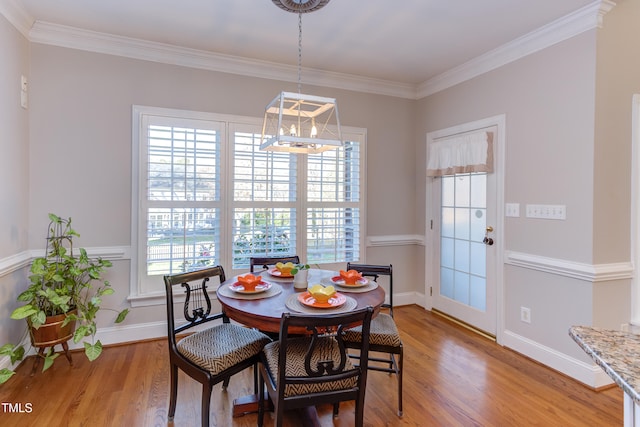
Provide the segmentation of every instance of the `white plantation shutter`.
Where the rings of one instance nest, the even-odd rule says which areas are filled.
[[[133,106],[133,165],[132,196],[133,246],[137,249],[132,259],[131,301],[135,305],[153,304],[162,293],[161,275],[192,270],[219,264],[232,274],[247,270],[252,255],[267,256],[297,255],[307,263],[339,263],[359,260],[363,243],[364,163],[365,134],[363,130],[344,132],[345,144],[343,148],[314,155],[259,151],[261,132],[260,119],[161,108]]]
[[[307,258],[310,263],[357,261],[360,257],[361,225],[361,143],[346,140],[342,148],[308,156],[307,187],[307,209],[306,216]]]
[[[261,130],[257,127],[254,133],[237,131],[233,132],[233,205],[232,212],[233,268],[247,268],[250,256],[281,256],[297,254],[296,229],[297,208],[296,204],[297,186],[297,156],[286,153],[260,151]],[[241,126],[246,130],[248,126]]]
[[[220,257],[220,124],[196,120],[178,119],[146,115],[143,120],[143,131],[145,138],[145,169],[146,193],[140,204],[147,222],[143,228],[146,250],[145,263],[147,275],[160,275],[186,271],[219,263]]]

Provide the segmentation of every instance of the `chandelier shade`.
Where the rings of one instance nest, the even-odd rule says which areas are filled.
[[[323,97],[290,92],[281,92],[266,107],[263,124],[261,150],[301,153],[318,153],[343,146],[337,104],[334,98]]]

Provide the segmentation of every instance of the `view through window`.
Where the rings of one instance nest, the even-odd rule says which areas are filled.
[[[364,132],[348,134],[344,147],[314,155],[306,155],[259,151],[260,125],[253,119],[143,107],[138,107],[133,111],[140,132],[134,146],[138,177],[133,193],[137,228],[137,294],[157,292],[162,282],[157,276],[187,271],[220,264],[227,270],[247,269],[250,256],[276,256],[296,254],[308,263],[318,264],[359,260],[363,236],[362,165]]]

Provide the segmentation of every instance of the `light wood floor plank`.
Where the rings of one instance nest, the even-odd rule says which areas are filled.
[[[404,418],[396,417],[396,378],[381,372],[369,372],[366,400],[365,425],[371,426],[621,426],[623,421],[622,391],[616,387],[596,392],[571,379],[416,306],[407,306],[394,309],[405,347]],[[32,360],[25,361],[11,380],[0,387],[0,402],[32,404],[32,413],[0,413],[0,425],[4,427],[111,426],[199,426],[201,385],[181,373],[175,422],[167,425],[168,389],[168,371],[166,341],[158,340],[106,348],[98,360],[90,364],[81,353],[73,353],[74,367],[61,357],[49,371],[29,377]],[[256,414],[231,418],[233,398],[251,393],[253,389],[250,370],[232,378],[229,389],[224,392],[219,384],[213,389],[211,427],[247,427],[256,425]],[[318,406],[322,426],[350,427],[353,423],[353,403],[341,404],[340,417],[333,419],[330,406]],[[287,414],[286,426],[298,427],[300,422],[295,413]]]

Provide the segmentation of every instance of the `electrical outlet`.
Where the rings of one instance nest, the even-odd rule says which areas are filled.
[[[531,324],[531,312],[530,308],[525,307],[521,307],[521,321],[527,323]]]

